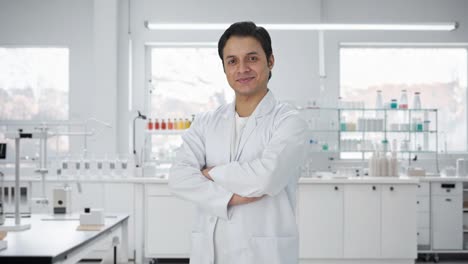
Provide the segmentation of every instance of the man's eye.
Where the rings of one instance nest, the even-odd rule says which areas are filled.
[[[235,60],[233,59],[229,59],[227,62],[227,64],[234,64],[235,62]]]
[[[256,61],[259,59],[256,57],[249,57],[249,61]]]

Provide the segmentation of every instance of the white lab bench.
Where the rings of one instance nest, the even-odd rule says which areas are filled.
[[[297,206],[297,218],[300,235],[300,258],[302,264],[313,263],[414,263],[417,253],[434,254],[441,252],[466,252],[463,248],[463,209],[461,203],[463,199],[463,184],[468,178],[451,178],[429,177],[417,178],[365,177],[363,178],[301,178],[299,182]],[[72,194],[72,207],[75,211],[85,207],[103,207],[106,213],[122,213],[129,214],[129,256],[139,263],[151,258],[188,258],[190,247],[190,234],[193,216],[193,205],[174,197],[169,191],[167,179],[155,178],[110,178],[82,179],[82,193],[77,192],[76,181],[59,179],[48,180],[47,187],[48,198],[52,200],[52,188],[65,182],[75,188]],[[36,178],[23,178],[32,186],[31,197],[37,197],[40,193],[40,181]],[[456,184],[448,191],[441,184]]]

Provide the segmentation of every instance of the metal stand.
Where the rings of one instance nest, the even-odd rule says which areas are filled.
[[[30,224],[21,224],[20,209],[19,205],[20,201],[20,196],[19,198],[20,192],[20,181],[19,183],[20,175],[20,136],[16,137],[15,138],[16,157],[15,162],[15,224],[12,226],[8,226],[6,225],[0,226],[0,231],[23,231],[31,228]]]

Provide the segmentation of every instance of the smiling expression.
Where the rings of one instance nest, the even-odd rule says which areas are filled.
[[[224,69],[228,82],[235,92],[237,96],[252,96],[266,91],[269,75],[274,63],[274,58],[272,54],[269,60],[267,60],[266,55],[259,41],[252,37],[245,37],[233,36],[228,39],[223,50],[223,56]]]

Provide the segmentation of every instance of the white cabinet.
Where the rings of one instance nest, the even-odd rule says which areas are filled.
[[[145,232],[144,236],[145,242],[145,257],[150,258],[188,258],[190,251],[190,239],[192,222],[194,218],[194,206],[170,194],[168,184],[147,184],[145,188]]]
[[[380,208],[380,186],[374,185],[349,185],[345,186],[344,195],[344,258],[377,258],[381,256],[380,243],[380,225],[381,221]]]
[[[416,201],[416,186],[390,185],[382,185],[381,195],[382,217],[381,243],[382,256],[391,258],[392,257],[398,256],[402,258],[417,258],[416,231],[416,203],[410,201]]]
[[[431,188],[432,194],[431,198],[432,212],[432,235],[433,249],[440,250],[461,250],[463,247],[463,210],[462,183],[432,183]]]
[[[324,184],[326,185],[300,185],[298,195],[298,212],[297,210],[298,227],[300,231],[300,246],[299,253],[301,258],[343,258],[343,185]]]
[[[300,238],[300,248],[299,252],[301,260],[309,260],[313,263],[332,263],[337,260],[346,260],[350,262],[361,260],[376,261],[375,263],[391,259],[414,261],[417,255],[416,221],[416,184],[397,184],[393,185],[385,184],[338,184],[329,183],[325,184],[299,184],[297,216]]]

